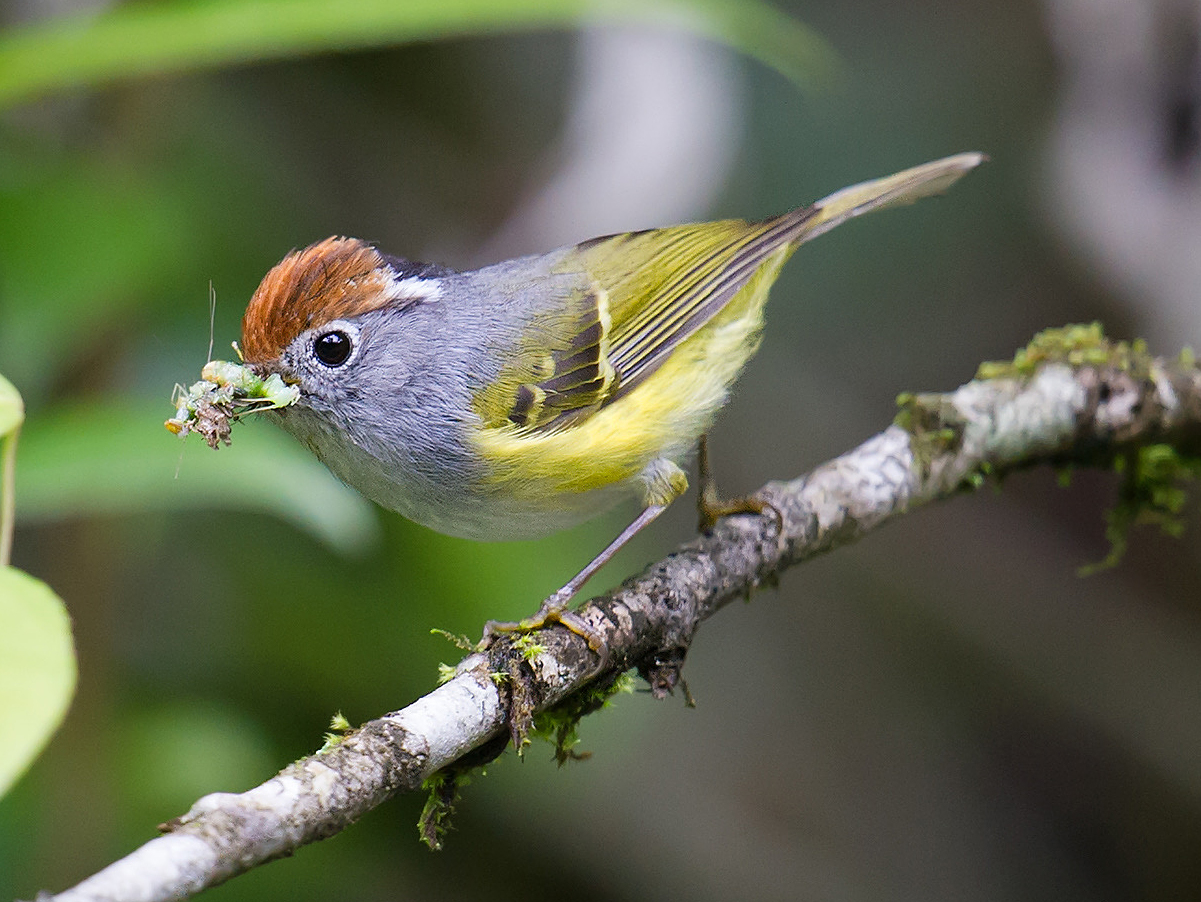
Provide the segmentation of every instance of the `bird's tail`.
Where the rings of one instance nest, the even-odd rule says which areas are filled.
[[[983,153],[967,152],[923,164],[886,177],[857,184],[840,190],[793,214],[798,220],[798,229],[792,238],[793,244],[799,244],[821,235],[850,218],[887,207],[911,203],[919,199],[945,191],[961,177],[987,159]]]

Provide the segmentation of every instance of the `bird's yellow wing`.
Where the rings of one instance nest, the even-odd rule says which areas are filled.
[[[578,249],[610,321],[608,359],[616,375],[607,400],[613,400],[635,388],[681,343],[718,313],[769,259],[781,251],[790,252],[804,223],[815,214],[813,206],[757,223],[729,220],[618,235],[587,243]]]
[[[614,235],[588,241],[568,251],[557,267],[560,275],[569,274],[577,285],[531,322],[526,341],[484,401],[488,425],[512,425],[524,430],[543,431],[563,429],[627,393],[655,370],[677,345],[718,312],[771,254],[789,244],[789,222],[797,213],[756,224],[733,220]]]
[[[512,378],[501,379],[507,401],[500,405],[508,422],[524,430],[561,430],[629,392],[662,365],[676,347],[712,319],[770,260],[779,266],[795,247],[852,217],[887,206],[910,202],[945,189],[984,158],[972,153],[950,157],[839,191],[812,205],[760,222],[729,220],[605,236],[579,244],[563,259],[562,269],[580,271],[588,288],[575,292],[539,324],[542,333]]]

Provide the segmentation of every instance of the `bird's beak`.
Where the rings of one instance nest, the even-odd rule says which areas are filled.
[[[300,381],[299,376],[291,369],[282,365],[277,361],[263,364],[249,364],[248,368],[261,379],[265,380],[273,374],[277,374],[286,385],[293,386],[298,385]]]

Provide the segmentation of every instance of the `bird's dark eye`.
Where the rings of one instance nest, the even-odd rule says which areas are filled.
[[[314,352],[319,361],[329,367],[337,367],[346,362],[350,355],[352,348],[351,340],[345,331],[336,330],[321,334],[314,340]]]

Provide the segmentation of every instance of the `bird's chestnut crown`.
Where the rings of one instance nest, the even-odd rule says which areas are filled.
[[[289,254],[267,273],[254,294],[243,317],[241,351],[248,364],[265,364],[275,360],[301,334],[336,320],[349,319],[406,299],[431,298],[437,296],[437,280],[423,274],[441,269],[384,256],[375,247],[359,239],[334,236]],[[327,366],[335,367],[346,361],[350,351],[350,341],[344,333],[333,331],[316,339],[313,354]]]

